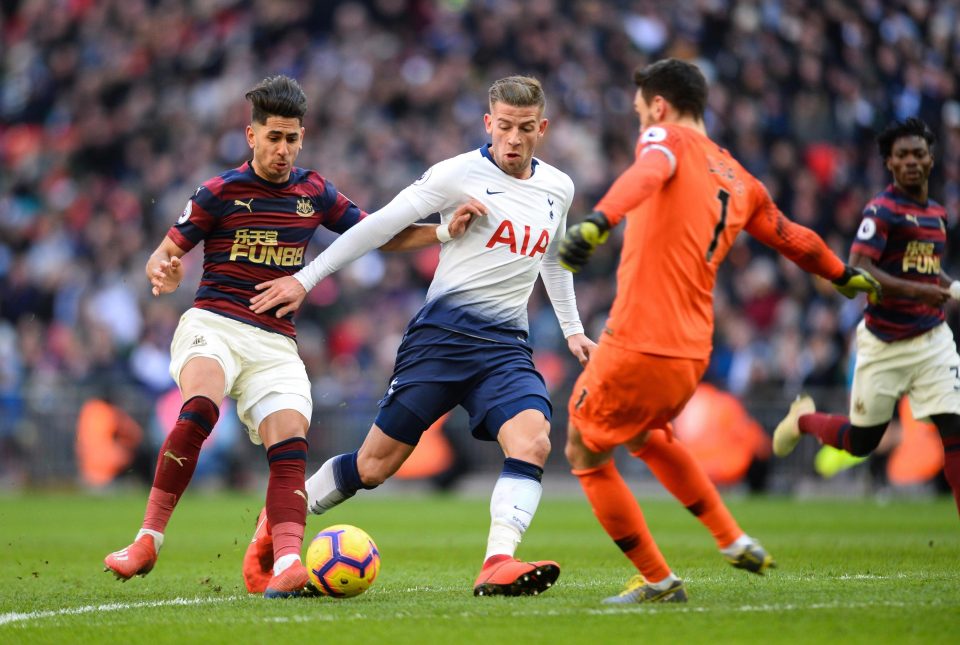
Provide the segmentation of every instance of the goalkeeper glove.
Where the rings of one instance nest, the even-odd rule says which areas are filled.
[[[837,291],[847,298],[852,299],[860,292],[866,292],[869,303],[876,304],[882,297],[882,288],[880,284],[870,273],[863,269],[845,265],[843,274],[832,282]]]
[[[587,262],[597,246],[606,242],[609,236],[610,225],[603,213],[595,210],[587,216],[583,222],[570,226],[559,246],[559,262],[562,267],[574,273],[578,272]]]

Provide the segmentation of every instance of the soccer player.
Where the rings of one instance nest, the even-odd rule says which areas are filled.
[[[571,227],[560,248],[561,263],[576,272],[622,219],[627,219],[614,303],[596,352],[575,384],[568,406],[571,416],[565,453],[601,525],[639,571],[622,593],[605,601],[620,603],[687,600],[683,583],[670,569],[650,534],[640,507],[611,459],[615,448],[623,444],[632,455],[645,461],[657,478],[710,530],[723,554],[735,566],[760,574],[774,562],[762,547],[740,529],[696,459],[673,435],[669,421],[683,409],[708,365],[713,327],[712,293],[717,269],[742,228],[807,270],[832,280],[851,298],[854,290],[876,290],[865,274],[845,266],[815,233],[786,219],[763,188],[728,152],[707,138],[703,118],[708,93],[705,78],[695,65],[669,58],[635,71],[635,106],[641,126],[635,161],[616,181],[583,222]]]
[[[381,210],[343,235],[298,274],[260,285],[267,288],[251,301],[255,313],[282,305],[277,314],[295,310],[316,282],[375,247],[410,223],[439,210],[444,221],[454,205],[474,196],[483,203],[487,216],[477,219],[463,237],[445,245],[424,305],[409,324],[398,351],[395,370],[375,421],[359,450],[331,458],[307,481],[310,511],[319,515],[364,489],[374,488],[394,474],[415,448],[422,433],[451,408],[461,404],[469,413],[473,436],[481,440],[498,440],[506,458],[492,494],[490,530],[484,562],[474,585],[474,595],[535,595],[549,588],[560,574],[559,566],[553,561],[523,562],[513,557],[539,505],[543,467],[548,454],[551,407],[544,381],[534,366],[528,341],[527,304],[538,275],[542,277],[571,353],[585,364],[595,345],[582,332],[571,275],[560,267],[556,255],[575,188],[567,175],[532,156],[547,129],[544,94],[537,79],[514,76],[495,81],[489,90],[489,110],[483,121],[493,143],[437,163]],[[244,576],[249,582],[270,562],[269,533],[277,528],[270,522],[258,528],[245,561]]]
[[[773,451],[780,457],[793,451],[803,434],[811,434],[823,444],[839,448],[857,456],[866,456],[878,447],[900,397],[908,394],[915,419],[931,419],[938,429],[944,449],[944,473],[960,512],[960,360],[953,335],[945,321],[944,304],[949,298],[960,299],[960,281],[953,281],[940,266],[945,251],[947,217],[944,207],[929,198],[929,176],[934,164],[935,135],[921,119],[910,118],[890,125],[877,136],[879,152],[894,181],[867,204],[850,255],[850,264],[868,270],[882,285],[884,297],[880,302],[869,303],[856,333],[857,347],[849,416],[816,413],[813,399],[805,395],[799,396],[774,432]]]
[[[220,403],[226,395],[236,398],[238,415],[248,429],[252,442],[265,445],[270,472],[265,509],[274,530],[274,565],[261,590],[268,598],[298,595],[307,583],[307,570],[299,561],[305,522],[304,472],[307,447],[306,435],[312,410],[310,386],[304,366],[297,353],[292,313],[252,312],[247,305],[259,283],[300,270],[309,240],[320,225],[342,234],[366,215],[318,173],[293,166],[303,142],[306,97],[296,81],[284,76],[269,77],[245,95],[252,104],[252,121],[246,128],[247,141],[254,154],[252,160],[201,185],[148,261],[145,270],[155,296],[175,291],[184,276],[180,257],[204,241],[204,269],[193,307],[182,316],[172,342],[170,372],[180,388],[184,402],[178,420],[160,449],[142,527],[131,545],[106,556],[104,566],[122,580],[149,573],[155,565],[169,518],[191,479],[202,445],[218,420]],[[436,226],[409,227],[384,247],[390,250],[417,248],[438,242]],[[443,234],[448,237],[460,236],[475,209],[467,204],[459,209]]]

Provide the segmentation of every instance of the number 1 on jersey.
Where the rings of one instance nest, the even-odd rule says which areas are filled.
[[[719,220],[714,230],[714,233],[706,254],[706,261],[710,262],[718,244],[720,235],[725,227],[730,194],[729,192],[720,187],[717,194],[717,199],[720,201],[721,207]]]

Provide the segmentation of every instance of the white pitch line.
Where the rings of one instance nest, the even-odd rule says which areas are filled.
[[[837,602],[801,604],[799,603],[704,607],[694,605],[631,605],[619,607],[592,607],[539,609],[505,612],[501,614],[519,617],[546,617],[582,614],[596,616],[613,616],[632,613],[656,614],[661,613],[778,613],[796,611],[867,609],[880,607],[895,608],[940,606],[940,602],[924,603],[897,601],[859,602]],[[211,604],[247,600],[250,596],[234,596],[213,598],[198,597],[128,603],[112,603],[34,612],[0,614],[0,626],[20,622],[98,612],[123,611],[133,609]],[[314,613],[309,616],[264,617],[263,622],[292,623],[322,622],[349,620],[369,620],[370,616],[365,613],[331,615]],[[432,619],[457,619],[486,613],[467,610],[452,614],[445,613],[432,615]],[[391,615],[377,612],[380,619],[399,620],[422,617],[408,612],[395,612]],[[417,591],[435,591],[435,588],[418,588]]]
[[[0,626],[13,623],[61,616],[78,615],[97,612],[122,611],[132,609],[177,606],[212,604],[237,600],[241,598],[240,596],[227,596],[218,598],[211,597],[179,598],[166,600],[148,601],[129,603],[110,603],[98,605],[89,605],[65,609],[28,612],[13,612],[0,615]]]

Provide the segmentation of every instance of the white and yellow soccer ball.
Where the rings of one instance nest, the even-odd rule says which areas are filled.
[[[339,524],[324,529],[315,536],[307,549],[306,560],[310,582],[321,595],[339,598],[353,597],[364,592],[373,584],[380,570],[380,554],[372,538],[360,528],[345,524]]]

